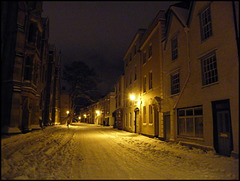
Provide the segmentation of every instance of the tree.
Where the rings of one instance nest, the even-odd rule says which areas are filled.
[[[63,75],[63,79],[65,80],[70,84],[71,88],[70,96],[73,104],[74,110],[76,112],[78,112],[80,108],[86,107],[87,106],[93,103],[98,100],[101,97],[97,88],[97,84],[100,80],[98,78],[96,73],[94,69],[87,66],[84,62],[78,61],[74,61],[70,64],[65,64],[64,66]]]

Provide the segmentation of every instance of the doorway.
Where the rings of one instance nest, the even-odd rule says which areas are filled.
[[[164,126],[164,139],[165,141],[169,141],[170,139],[170,112],[165,112],[164,114],[163,112]]]
[[[155,137],[159,137],[159,112],[157,107],[155,105],[154,108],[154,125],[155,131],[154,135]]]
[[[212,103],[213,119],[214,139],[214,147],[217,153],[221,154],[222,155],[230,156],[233,149],[232,131],[230,107],[230,104],[229,99],[227,100],[213,101]]]

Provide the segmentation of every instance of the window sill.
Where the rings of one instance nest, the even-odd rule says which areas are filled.
[[[176,96],[179,96],[180,92],[179,93],[173,94],[170,95],[170,98],[172,98]]]
[[[203,84],[202,89],[205,88],[213,86],[219,84],[219,82],[215,82],[210,84],[204,85]]]

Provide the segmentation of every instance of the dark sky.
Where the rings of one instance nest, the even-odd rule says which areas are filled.
[[[178,2],[176,1],[43,1],[43,17],[49,17],[50,25],[50,37],[49,42],[56,45],[57,51],[62,50],[62,64],[63,64],[73,61],[82,61],[91,67],[95,69],[102,81],[99,87],[104,95],[111,90],[119,77],[123,72],[123,58],[135,34],[139,28],[147,28],[157,14],[160,9],[166,10],[171,4]]]

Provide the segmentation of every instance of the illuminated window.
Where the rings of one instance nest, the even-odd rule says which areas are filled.
[[[149,72],[149,89],[152,89],[152,72]]]
[[[178,44],[177,37],[174,37],[171,41],[172,55],[172,60],[173,62],[176,58],[177,60],[178,54]]]
[[[201,35],[201,39],[204,40],[210,37],[211,35],[212,37],[212,23],[211,16],[210,7],[207,7],[205,10],[200,13],[200,21]]]
[[[149,105],[149,123],[152,124],[153,122],[153,112],[152,105]]]
[[[180,85],[179,72],[177,72],[171,75],[171,92],[172,96],[174,94],[176,94],[180,92]]]
[[[178,109],[178,135],[183,136],[204,137],[203,136],[203,113],[202,106],[196,106],[198,107],[194,107]]]
[[[202,76],[202,85],[207,85],[218,81],[218,75],[217,66],[216,55],[214,51],[213,53],[211,53],[201,59]]]

